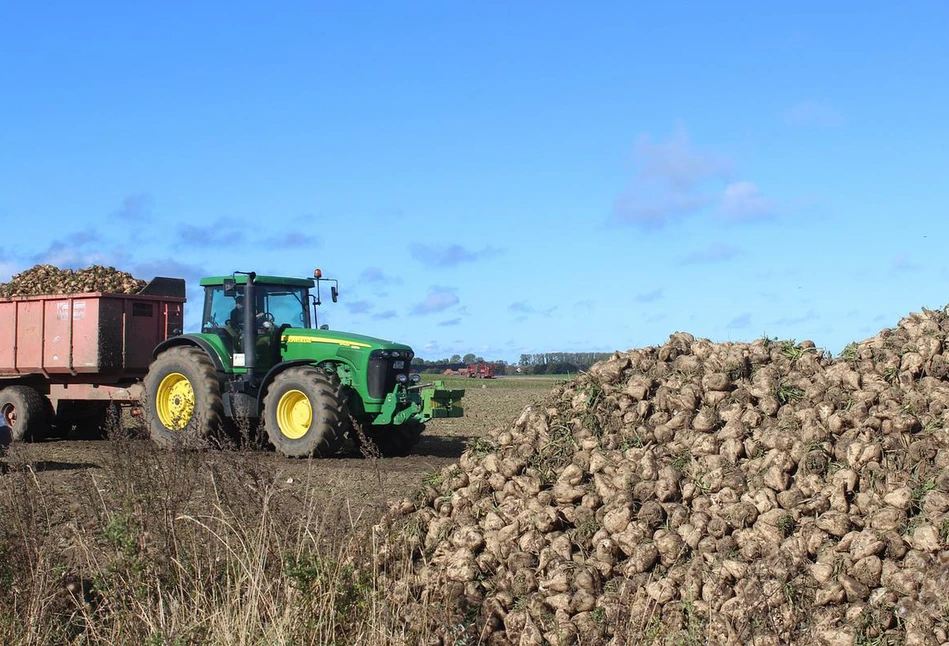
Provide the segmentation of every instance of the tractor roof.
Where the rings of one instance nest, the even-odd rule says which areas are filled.
[[[255,284],[266,284],[297,287],[303,287],[312,288],[315,281],[311,278],[283,277],[277,276],[257,275],[254,281]],[[200,286],[215,286],[222,285],[225,279],[234,279],[237,284],[242,285],[247,283],[247,275],[238,274],[236,275],[205,277],[200,280]]]

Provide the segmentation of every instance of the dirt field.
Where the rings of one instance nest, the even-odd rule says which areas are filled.
[[[340,458],[308,460],[288,459],[267,450],[245,451],[237,450],[209,451],[194,459],[211,468],[236,471],[253,469],[286,492],[317,490],[326,492],[327,507],[335,511],[344,531],[377,520],[389,501],[411,495],[427,475],[458,459],[468,440],[485,434],[493,428],[508,425],[526,405],[542,399],[557,381],[548,379],[509,378],[490,380],[454,380],[451,386],[466,388],[464,418],[434,420],[428,424],[420,442],[410,456],[401,458],[365,459],[355,449]],[[108,481],[127,471],[125,463],[164,459],[163,452],[154,450],[147,439],[105,440],[86,441],[52,440],[11,446],[5,460],[7,470],[33,474],[49,501],[58,500],[62,520],[68,523],[88,500],[91,484],[97,489],[122,484]],[[182,458],[167,456],[171,462]],[[173,470],[179,466],[165,462]]]

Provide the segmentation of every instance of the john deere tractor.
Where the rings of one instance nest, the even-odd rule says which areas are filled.
[[[362,335],[333,331],[315,325],[321,282],[329,282],[333,302],[337,302],[338,282],[323,278],[318,269],[312,278],[258,276],[251,271],[201,279],[205,292],[202,332],[175,336],[158,345],[144,382],[145,394],[144,411],[152,439],[163,446],[209,437],[235,427],[255,428],[261,423],[267,437],[279,453],[293,457],[328,456],[337,452],[348,435],[358,445],[370,440],[383,455],[405,455],[418,440],[428,419],[462,416],[462,389],[446,389],[441,382],[421,385],[419,375],[411,373],[413,350],[408,346]]]

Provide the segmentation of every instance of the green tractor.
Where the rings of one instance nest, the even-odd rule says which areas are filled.
[[[261,422],[264,432],[277,451],[288,457],[329,456],[337,453],[348,435],[358,446],[370,440],[382,455],[406,455],[417,442],[428,419],[461,416],[463,389],[446,389],[441,381],[422,385],[419,375],[410,373],[414,353],[409,346],[366,336],[328,330],[326,326],[316,327],[321,282],[330,282],[333,303],[338,299],[338,283],[316,271],[313,278],[258,276],[251,271],[201,279],[205,292],[201,332],[172,337],[158,345],[144,381],[144,414],[153,441],[164,446],[208,438],[244,423],[255,429]]]

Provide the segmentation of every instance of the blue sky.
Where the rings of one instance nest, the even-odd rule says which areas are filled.
[[[834,353],[922,308],[939,309],[949,302],[946,213],[949,197],[949,4],[801,3],[785,8],[759,3],[445,3],[102,3],[0,2],[0,281],[41,261],[69,268],[108,263],[144,278],[165,274],[189,279],[242,270],[308,276],[315,267],[340,280],[341,300],[320,310],[330,327],[407,342],[426,360],[470,352],[515,362],[522,352],[610,351],[663,343],[671,332],[685,331],[717,341],[749,341],[764,335],[813,341]],[[201,294],[191,290],[187,319],[196,326]]]

